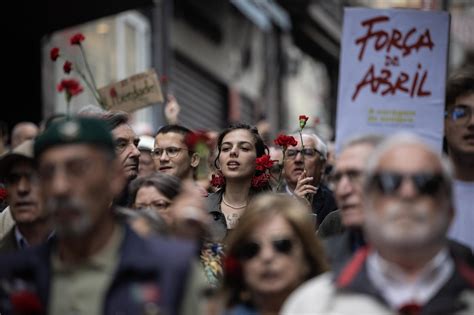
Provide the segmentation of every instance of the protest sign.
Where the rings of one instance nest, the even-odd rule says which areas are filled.
[[[122,110],[127,112],[131,112],[140,108],[145,107],[158,102],[163,102],[163,98],[160,85],[155,71],[152,68],[151,70],[138,74],[132,76],[116,83],[114,83],[100,89],[99,90],[102,99],[104,100],[106,109],[118,110]]]
[[[336,125],[336,152],[350,138],[358,134],[388,134],[407,129],[418,134],[437,150],[441,151],[442,142],[449,27],[449,14],[445,12],[425,11],[402,9],[387,9],[345,8],[344,19],[338,93],[338,101]]]

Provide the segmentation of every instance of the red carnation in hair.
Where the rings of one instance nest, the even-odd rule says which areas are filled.
[[[271,159],[270,155],[262,155],[261,157],[257,157],[256,160],[256,170],[265,171],[266,169],[270,169],[273,165],[274,161],[272,160]]]
[[[210,182],[212,186],[219,188],[225,185],[225,180],[223,176],[222,175],[218,175],[212,174],[211,182]]]

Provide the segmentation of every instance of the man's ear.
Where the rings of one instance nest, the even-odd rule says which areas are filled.
[[[191,163],[190,163],[193,168],[195,168],[199,165],[200,161],[200,157],[197,153],[193,153],[191,157]]]

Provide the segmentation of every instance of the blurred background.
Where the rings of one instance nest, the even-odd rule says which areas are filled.
[[[64,76],[61,62],[53,63],[49,57],[50,48],[57,46],[69,56],[82,63],[78,48],[69,46],[69,37],[78,32],[85,34],[84,48],[99,88],[150,68],[157,70],[164,93],[174,95],[180,106],[179,123],[194,129],[206,129],[219,130],[235,120],[255,124],[265,121],[271,138],[281,130],[296,129],[298,114],[305,114],[313,119],[311,123],[325,140],[334,139],[341,32],[344,7],[355,6],[382,8],[413,8],[427,10],[448,10],[451,14],[451,27],[449,59],[449,71],[474,61],[474,1],[459,0],[228,0],[84,0],[77,2],[46,0],[35,8],[23,3],[13,3],[13,10],[4,13],[3,27],[7,30],[3,36],[4,70],[7,84],[4,88],[3,109],[0,120],[6,122],[10,129],[18,121],[29,120],[37,123],[55,113],[64,113],[66,105],[63,95],[56,92],[56,85]],[[165,123],[163,104],[156,104],[137,111],[133,115],[134,123],[147,126],[154,132]],[[72,108],[76,110],[87,104],[97,104],[86,88],[84,93],[72,99]]]

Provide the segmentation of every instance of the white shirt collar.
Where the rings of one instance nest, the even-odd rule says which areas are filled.
[[[422,305],[429,301],[449,279],[454,271],[454,263],[448,252],[447,248],[442,248],[423,268],[415,278],[409,279],[408,275],[397,265],[382,258],[376,251],[369,255],[367,262],[367,270],[369,278],[382,295],[393,308],[398,308],[404,304],[411,303],[416,303]]]

